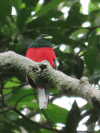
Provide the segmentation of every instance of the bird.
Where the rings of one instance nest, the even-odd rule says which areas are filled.
[[[52,43],[51,40],[53,37],[46,34],[42,34],[38,36],[29,46],[26,53],[26,57],[30,58],[31,59],[36,62],[41,62],[45,60],[46,60],[50,63],[51,67],[55,69],[57,68],[56,61],[56,55],[52,47]],[[48,105],[50,90],[50,88],[43,84],[35,84],[31,78],[27,77],[29,84],[33,87],[31,88],[36,88],[38,92],[38,96],[39,108],[42,109],[46,109]]]

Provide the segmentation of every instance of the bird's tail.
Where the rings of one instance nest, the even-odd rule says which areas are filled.
[[[38,85],[36,86],[31,78],[27,77],[26,77],[29,83],[33,88],[38,89],[38,96],[39,108],[42,109],[46,109],[48,105],[49,100],[49,96],[50,90],[49,86],[43,87],[43,85]]]
[[[41,109],[46,109],[48,105],[49,95],[50,91],[49,87],[48,89],[42,88],[38,88],[38,93],[39,107]]]

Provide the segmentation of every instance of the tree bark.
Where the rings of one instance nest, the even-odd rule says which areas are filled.
[[[31,78],[34,82],[35,83],[39,83],[43,82],[47,84],[47,83],[51,85],[56,87],[57,89],[61,90],[62,94],[66,95],[68,94],[81,97],[85,99],[90,103],[95,106],[99,108],[100,106],[100,90],[98,90],[94,87],[90,85],[87,77],[82,77],[80,80],[76,79],[64,74],[64,73],[54,69],[50,66],[49,62],[45,61],[41,62],[42,63],[38,62],[38,63],[28,58],[18,54],[12,51],[7,51],[9,52],[1,53],[0,54],[0,73],[5,72],[12,69],[16,70],[22,74]]]

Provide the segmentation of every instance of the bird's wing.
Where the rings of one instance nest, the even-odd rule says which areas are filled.
[[[26,78],[27,80],[31,86],[33,88],[37,89],[36,85],[31,78],[27,77]]]
[[[54,64],[53,68],[56,69],[57,69],[57,59],[55,59],[57,58],[53,59]]]

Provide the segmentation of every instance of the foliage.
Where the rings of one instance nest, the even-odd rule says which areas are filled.
[[[25,56],[25,54],[29,44],[40,34],[45,33],[53,36],[53,43],[59,64],[58,69],[68,75],[80,79],[83,75],[88,77],[91,84],[98,85],[99,87],[100,69],[100,22],[100,5],[99,0],[91,0],[89,4],[89,14],[82,14],[82,6],[79,0],[44,0],[44,3],[40,4],[38,0],[0,0],[0,52],[6,52],[4,51],[12,50],[20,54]],[[63,95],[58,95],[59,93],[55,88],[51,88],[52,97],[49,104],[48,109],[44,110],[40,110],[37,103],[35,99],[35,95],[37,95],[37,92],[33,92],[33,89],[28,87],[25,77],[13,70],[10,73],[0,72],[0,87],[2,91],[0,91],[0,132],[3,133],[9,132],[10,133],[16,133],[25,131],[31,133],[49,133],[54,131],[59,132],[57,129],[57,123],[62,123],[66,126],[60,132],[71,132],[70,130],[71,128],[76,132],[79,122],[86,116],[90,115],[90,117],[86,123],[87,126],[91,124],[92,125],[98,121],[99,126],[99,109],[92,108],[88,102],[84,107],[79,108],[76,102],[74,102],[70,111],[66,109],[60,107],[52,103],[55,99],[59,98]],[[61,10],[65,7],[69,7],[70,9],[66,18],[65,19],[64,14]],[[35,116],[39,113],[41,115],[40,122],[36,122]],[[83,27],[84,22],[90,22],[90,27]],[[12,15],[12,7],[16,8],[16,15]],[[62,44],[66,46],[63,52],[60,48]],[[26,113],[27,114],[23,115],[23,110],[25,113],[25,109],[27,109]],[[74,51],[77,48],[79,48],[79,52]],[[79,37],[79,34],[82,34],[82,37]],[[83,115],[82,111],[86,111]],[[64,103],[67,104],[67,101]],[[33,15],[31,14],[36,13]]]

